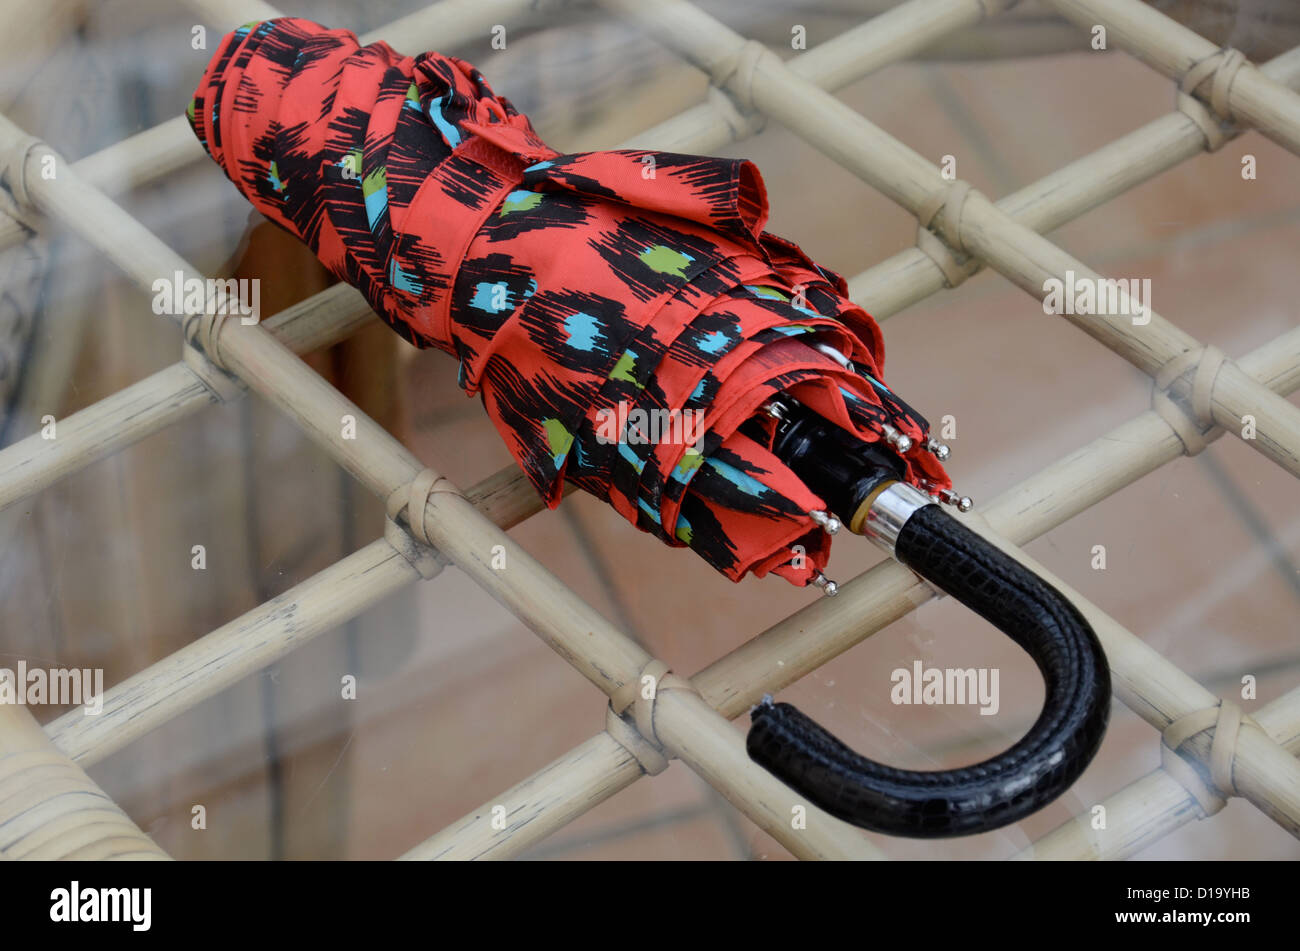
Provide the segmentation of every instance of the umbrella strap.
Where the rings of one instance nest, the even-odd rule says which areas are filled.
[[[523,180],[525,160],[474,133],[468,136],[424,181],[405,213],[407,220],[426,214],[438,221],[438,265],[434,267],[426,246],[420,245],[417,231],[404,230],[392,249],[392,263],[404,272],[429,275],[423,278],[425,285],[441,288],[439,292],[414,318],[415,329],[449,352],[455,353],[451,316],[451,306],[456,277],[473,241],[490,216]],[[447,197],[462,190],[465,180],[477,181],[481,190],[475,196],[477,204],[473,206]]]

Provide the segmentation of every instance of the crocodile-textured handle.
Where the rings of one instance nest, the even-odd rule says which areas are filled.
[[[1088,622],[1057,590],[933,504],[918,509],[905,523],[894,547],[897,559],[1004,631],[1036,661],[1046,683],[1043,711],[1027,734],[1010,749],[984,762],[952,770],[918,771],[895,769],[860,756],[790,704],[764,704],[754,710],[746,745],[751,758],[829,813],[860,827],[900,836],[935,838],[979,833],[1010,824],[1042,808],[1072,785],[1096,753],[1107,725],[1111,687],[1105,656]]]

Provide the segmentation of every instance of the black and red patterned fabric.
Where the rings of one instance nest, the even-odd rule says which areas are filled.
[[[826,506],[759,440],[738,430],[776,394],[783,392],[867,441],[881,439],[886,424],[911,437],[916,447],[906,454],[907,479],[931,492],[951,487],[941,465],[922,448],[929,426],[881,382],[883,344],[877,323],[849,299],[843,278],[812,263],[794,244],[764,232],[768,201],[758,169],[749,161],[645,151],[558,154],[467,62],[433,52],[404,57],[382,42],[361,47],[353,34],[292,17],[248,24],[225,37],[203,76],[187,114],[202,145],[256,208],[306,242],[331,271],[360,290],[384,321],[413,345],[439,348],[458,358],[460,385],[481,399],[514,458],[549,506],[558,505],[566,480],[608,502],[628,520],[672,545],[688,545],[731,579],[773,571],[802,586],[825,567],[830,541],[808,515]],[[827,344],[852,361],[858,374],[810,345]]]

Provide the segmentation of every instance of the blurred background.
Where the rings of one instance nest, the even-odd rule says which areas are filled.
[[[401,853],[603,729],[604,701],[580,675],[453,567],[208,700],[91,769],[92,776],[176,858],[385,858]],[[384,509],[257,395],[194,416],[0,514],[0,665],[102,667],[112,685],[379,537]],[[1244,674],[1258,678],[1256,709],[1300,682],[1300,493],[1289,475],[1235,438],[1166,466],[1027,546],[1029,552],[1214,693],[1236,698]],[[955,155],[959,175],[993,198],[1006,194],[1171,110],[1173,85],[1123,53],[1090,51],[1086,34],[1031,2],[839,91],[842,100],[934,162]],[[888,319],[886,379],[933,421],[951,413],[958,427],[948,471],[979,504],[1149,407],[1151,380],[991,272]],[[1201,155],[1054,233],[1053,240],[1107,276],[1151,278],[1154,308],[1190,333],[1236,357],[1296,326],[1295,262],[1300,242],[1300,159],[1249,132],[1217,153]],[[1031,662],[1003,637],[954,603],[934,600],[781,693],[866,755],[913,769],[960,765],[1007,747],[1036,716],[1042,688]],[[236,23],[209,23],[184,3],[0,0],[8,31],[0,40],[0,109],[73,160],[183,112],[218,36]],[[56,231],[0,254],[0,424],[6,445],[178,360],[180,331],[85,245]],[[773,578],[731,584],[687,551],[668,549],[576,490],[558,510],[534,516],[510,533],[575,591],[686,676],[818,597]],[[702,100],[707,80],[652,40],[599,10],[580,6],[507,25],[507,43],[446,49],[475,63],[560,152],[609,148]],[[411,348],[379,323],[308,361],[425,460],[464,488],[510,460],[479,404],[457,389],[454,360]],[[118,201],[205,273],[261,278],[264,315],[324,289],[331,279],[295,241],[259,219],[206,159]],[[760,165],[773,207],[769,227],[849,277],[914,243],[916,220],[773,121],[760,135],[726,149]],[[678,762],[600,805],[529,853],[528,858],[786,859],[790,856]],[[895,858],[1004,858],[1159,765],[1157,733],[1117,702],[1108,739],[1071,794],[1017,826],[959,841],[874,840]],[[701,7],[789,58],[793,25],[805,26],[809,50],[894,4],[885,0],[707,0]],[[1153,4],[1260,62],[1300,43],[1300,16],[1286,0],[1164,0]],[[1248,803],[1235,799],[1213,821],[1189,823],[1140,858],[1300,858],[1300,846]],[[889,673],[918,659],[928,666],[1001,667],[1001,714],[983,718],[976,707],[894,707]],[[281,0],[281,11],[364,33],[423,6],[418,0]],[[840,538],[828,574],[844,582],[881,559],[868,541]],[[357,700],[340,699],[340,677],[357,676]],[[208,830],[190,828],[192,805],[206,806]],[[190,569],[193,545],[206,546],[207,570]],[[1258,179],[1241,179],[1244,154],[1257,157]],[[1092,546],[1106,546],[1107,570],[1092,570]],[[192,28],[207,24],[207,49],[192,49]],[[45,722],[63,710],[33,710]]]

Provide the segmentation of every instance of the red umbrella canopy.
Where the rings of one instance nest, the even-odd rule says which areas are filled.
[[[883,342],[876,321],[848,298],[844,278],[813,263],[796,245],[764,231],[769,206],[757,167],[745,160],[626,150],[561,155],[542,142],[530,125],[469,63],[435,52],[403,57],[381,42],[362,47],[353,34],[292,17],[249,24],[226,35],[202,78],[187,114],[202,145],[255,207],[307,243],[334,274],[358,288],[383,320],[413,345],[439,348],[459,358],[459,384],[478,394],[514,458],[549,506],[558,506],[566,480],[612,504],[629,521],[672,545],[687,545],[731,579],[773,571],[802,586],[819,575],[829,555],[829,539],[809,514],[826,507],[770,450],[774,422],[762,408],[782,392],[868,443],[883,439],[891,427],[913,441],[903,458],[906,480],[932,493],[952,486],[940,463],[925,448],[929,424],[883,385]]]

